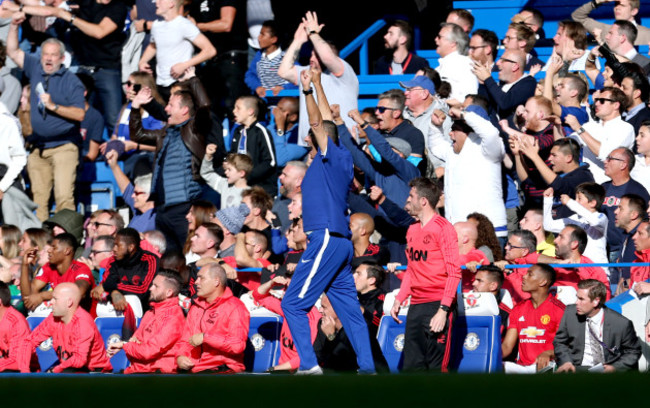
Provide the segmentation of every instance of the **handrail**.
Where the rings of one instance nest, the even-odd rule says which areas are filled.
[[[368,40],[373,36],[387,24],[385,20],[379,19],[341,50],[339,54],[341,58],[345,59],[351,54],[359,48],[359,74],[365,75],[369,73],[368,66],[369,68],[368,55]]]

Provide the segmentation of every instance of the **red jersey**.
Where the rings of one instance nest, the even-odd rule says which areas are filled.
[[[176,296],[158,303],[151,303],[151,307],[144,315],[139,326],[133,336],[140,342],[126,342],[123,348],[132,365],[125,370],[125,374],[136,373],[146,373],[159,371],[163,373],[176,373],[176,354],[173,347],[181,337],[185,322],[185,318]]]
[[[483,252],[473,247],[467,254],[459,255],[461,267],[471,262],[477,262],[482,265],[487,265],[489,262],[487,258]],[[461,270],[462,276],[462,288],[463,292],[468,292],[473,289],[472,286],[476,274],[466,269]]]
[[[7,370],[19,370],[18,361],[18,356],[25,341],[30,336],[30,329],[25,317],[13,307],[7,307],[4,315],[0,321],[0,372]]]
[[[278,364],[290,363],[291,369],[298,369],[300,364],[300,359],[294,345],[293,339],[286,319],[284,319],[281,329],[281,354]],[[281,307],[281,301],[273,296],[259,294],[258,290],[253,290],[252,295],[256,303],[277,314],[284,318],[284,313]],[[318,322],[321,317],[321,313],[313,306],[307,315],[309,322],[312,345],[315,340],[318,330]]]
[[[60,362],[52,371],[57,374],[68,368],[84,370],[110,372],[113,368],[107,355],[103,340],[90,314],[79,306],[68,324],[50,314],[31,334],[26,340],[20,357],[19,366],[21,372],[29,372],[29,361],[32,353],[38,345],[52,336],[52,343]]]
[[[407,248],[408,266],[398,294],[396,297],[401,303],[411,294],[411,304],[417,304],[440,301],[441,305],[450,306],[454,300],[461,275],[457,234],[451,223],[441,216],[435,214],[424,227],[419,221],[410,226],[407,232]]]
[[[87,281],[91,287],[94,287],[94,281],[92,273],[87,265],[75,260],[73,260],[67,271],[61,276],[56,269],[51,267],[49,263],[44,265],[39,273],[35,277],[35,278],[50,284],[53,290],[59,283],[68,282],[74,283],[79,280]]]
[[[638,267],[630,267],[630,282],[629,287],[631,288],[634,283],[646,281],[650,278],[650,266],[640,266]],[[642,251],[636,251],[637,260],[634,262],[641,262],[645,263],[650,262],[650,248]]]
[[[184,355],[190,357],[194,364],[191,372],[198,372],[217,368],[222,365],[226,365],[235,372],[240,372],[244,370],[244,352],[249,331],[250,315],[245,305],[237,298],[233,296],[232,292],[229,288],[225,288],[224,294],[210,303],[200,298],[194,299],[189,311],[182,335],[175,348],[176,356]],[[192,347],[189,343],[190,336],[199,333],[203,333],[203,343],[197,347]]]
[[[517,364],[524,365],[530,365],[536,362],[536,359],[542,352],[553,349],[553,341],[563,315],[565,309],[565,305],[550,294],[536,309],[533,305],[532,300],[527,300],[515,306],[510,314],[508,329],[516,329],[519,341]]]
[[[260,285],[261,272],[237,272],[237,281],[248,289],[255,292]],[[237,269],[240,268],[236,263],[234,256],[222,258],[224,262],[233,268]],[[262,269],[267,267],[272,264],[267,259],[259,258],[255,259],[262,264]]]

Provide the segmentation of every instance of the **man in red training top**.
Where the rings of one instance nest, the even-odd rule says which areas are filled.
[[[554,357],[553,346],[553,341],[565,309],[565,305],[548,293],[555,280],[556,274],[553,268],[545,264],[534,264],[522,278],[522,290],[530,294],[530,298],[516,305],[510,314],[508,329],[502,344],[503,358],[509,357],[518,343],[519,356],[515,363],[522,366],[531,366],[535,364],[537,371],[545,368]],[[508,364],[506,364],[506,374],[510,371]]]
[[[232,292],[226,285],[227,279],[225,270],[219,264],[209,264],[199,270],[196,281],[197,297],[193,302],[190,308],[181,338],[175,347],[177,358],[178,370],[184,372],[209,372],[225,374],[244,371],[244,352],[248,335],[250,315],[244,304],[237,298],[233,296]]]
[[[176,354],[173,347],[181,337],[182,332],[185,322],[185,318],[179,303],[178,296],[181,286],[180,276],[175,271],[161,270],[154,279],[149,290],[150,309],[145,313],[137,330],[128,342],[119,342],[113,343],[109,346],[108,353],[111,357],[123,348],[131,364],[125,371],[125,374],[136,373],[176,373]]]
[[[444,218],[436,213],[435,207],[441,195],[439,187],[429,179],[421,177],[412,180],[409,184],[411,188],[405,207],[408,213],[419,221],[409,227],[407,234],[407,247],[408,267],[399,292],[391,311],[392,317],[399,322],[398,315],[402,303],[411,295],[411,305],[408,312],[405,333],[403,370],[439,370],[446,371],[449,361],[451,343],[450,339],[451,329],[454,314],[452,308],[461,276],[457,235],[452,225]]]
[[[53,346],[59,359],[59,363],[49,370],[54,373],[71,372],[110,372],[112,368],[104,346],[104,342],[90,314],[78,306],[82,296],[78,286],[73,283],[65,282],[57,285],[52,294],[52,312],[31,334],[26,340],[19,357],[19,367],[21,372],[29,372],[29,367],[31,355],[37,346],[52,336]]]
[[[18,355],[20,350],[24,343],[25,339],[29,337],[30,333],[29,326],[24,316],[11,306],[11,295],[10,290],[6,283],[0,281],[0,372],[9,371],[18,371]]]

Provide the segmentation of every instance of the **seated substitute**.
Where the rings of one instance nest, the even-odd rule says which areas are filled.
[[[573,372],[602,365],[604,371],[609,372],[638,369],[638,361],[641,355],[641,346],[631,321],[618,313],[607,308],[604,303],[606,298],[606,285],[594,279],[586,279],[578,283],[577,300],[576,304],[567,307],[553,342],[555,357],[558,367],[557,372]]]

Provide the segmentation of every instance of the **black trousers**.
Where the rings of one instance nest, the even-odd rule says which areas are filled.
[[[455,307],[452,307],[447,316],[447,320],[443,331],[439,333],[433,333],[430,328],[431,319],[439,311],[440,301],[411,305],[408,312],[405,330],[403,371],[422,371],[426,370],[447,372],[451,351],[451,333],[453,322],[455,318]]]
[[[156,229],[163,233],[167,242],[167,251],[174,250],[182,251],[188,234],[188,220],[185,218],[191,207],[190,201],[169,206],[158,206],[156,212]]]

